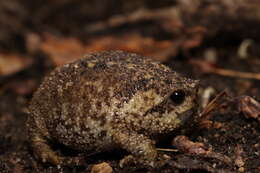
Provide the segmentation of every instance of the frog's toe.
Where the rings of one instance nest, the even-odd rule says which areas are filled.
[[[58,156],[57,155],[57,154],[51,151],[44,151],[46,152],[42,152],[40,156],[41,157],[41,161],[44,163],[47,163],[45,162],[51,163],[55,165],[59,165],[61,164],[61,160],[63,160]]]

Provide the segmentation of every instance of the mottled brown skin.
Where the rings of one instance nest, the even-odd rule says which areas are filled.
[[[46,77],[41,85],[34,95],[29,108],[30,113],[27,124],[29,133],[29,139],[34,151],[35,155],[44,162],[49,162],[59,165],[66,165],[64,157],[57,155],[49,145],[49,142],[56,142],[77,150],[92,153],[121,148],[127,150],[131,155],[124,158],[120,163],[124,165],[131,161],[142,165],[146,167],[155,167],[159,165],[159,157],[155,147],[156,137],[172,132],[191,117],[191,110],[194,110],[197,91],[197,81],[185,78],[163,65],[148,58],[135,54],[118,51],[105,52],[90,54],[81,59],[74,62],[55,69],[51,74]],[[175,104],[170,97],[175,90],[181,90],[185,92],[185,100],[180,104]]]

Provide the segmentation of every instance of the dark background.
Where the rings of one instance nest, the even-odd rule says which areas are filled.
[[[88,165],[80,167],[58,169],[54,166],[39,163],[34,159],[26,138],[25,124],[27,107],[31,97],[45,75],[55,67],[74,60],[89,52],[107,50],[123,50],[148,56],[158,60],[184,75],[201,81],[201,90],[199,96],[200,105],[204,104],[202,98],[206,91],[210,93],[209,99],[214,98],[216,94],[226,89],[229,97],[234,98],[244,95],[250,96],[256,100],[260,101],[260,53],[259,48],[260,38],[259,34],[260,24],[260,0],[171,0],[158,1],[146,0],[53,0],[0,0],[0,173],[15,172],[89,172],[94,164],[104,161],[110,164],[116,172],[144,172],[148,170],[127,168],[122,170],[118,166],[119,157],[113,157],[108,154],[90,158]],[[234,160],[241,155],[244,165],[240,165],[235,163],[227,164],[215,159],[207,159],[180,153],[172,155],[177,164],[162,168],[160,172],[222,172],[260,172],[260,152],[259,121],[253,118],[245,117],[236,106],[215,111],[210,121],[214,123],[219,122],[221,126],[200,127],[192,133],[186,133],[193,141],[202,142],[211,147],[216,151]],[[244,151],[238,154],[238,148]]]

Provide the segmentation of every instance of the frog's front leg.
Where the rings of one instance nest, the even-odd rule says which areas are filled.
[[[134,132],[118,130],[114,130],[112,135],[115,143],[119,144],[121,147],[131,153],[131,155],[129,155],[124,158],[120,161],[120,166],[122,167],[125,165],[133,163],[135,164],[139,163],[146,167],[151,168],[157,167],[159,162],[157,161],[158,154],[155,147],[155,142],[147,137],[147,136]]]

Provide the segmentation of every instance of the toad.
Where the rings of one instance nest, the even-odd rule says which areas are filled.
[[[120,163],[124,165],[131,162],[138,163],[146,167],[157,167],[163,159],[157,151],[155,147],[158,137],[168,134],[174,131],[185,123],[194,118],[196,107],[196,99],[198,87],[198,81],[183,77],[163,64],[137,54],[120,51],[107,51],[97,53],[87,54],[83,58],[57,68],[46,77],[38,89],[34,94],[29,107],[29,114],[27,122],[29,138],[30,143],[32,146],[35,156],[43,162],[49,162],[56,165],[61,165],[65,164],[64,157],[56,153],[53,149],[50,144],[54,142],[62,144],[71,149],[88,153],[94,153],[112,150],[116,148],[120,148],[128,151],[130,155],[122,159]]]

